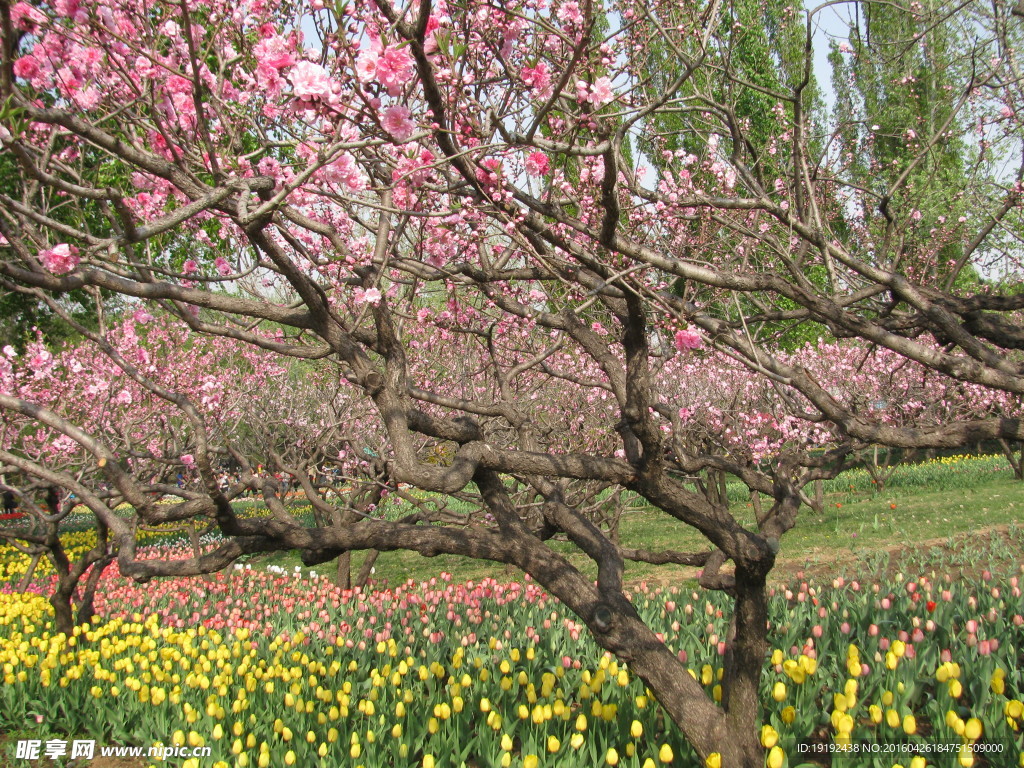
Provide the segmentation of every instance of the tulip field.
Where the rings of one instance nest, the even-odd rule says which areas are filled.
[[[209,758],[170,759],[164,764],[196,768],[306,766],[451,766],[569,766],[704,767],[628,666],[598,650],[580,623],[530,580],[456,583],[448,573],[371,591],[344,591],[309,572],[246,564],[207,578],[167,579],[138,586],[109,568],[96,598],[97,619],[66,637],[52,631],[45,572],[23,594],[13,591],[24,572],[24,557],[6,549],[0,583],[0,730],[46,738],[84,736],[105,744],[209,746]],[[997,766],[1024,766],[1024,606],[1021,570],[956,579],[940,570],[926,576],[900,575],[872,584],[847,579],[776,587],[771,596],[771,651],[766,660],[761,737],[767,766]],[[724,597],[682,586],[660,587],[639,582],[629,590],[638,610],[713,697],[718,697],[728,616]],[[152,538],[150,552],[164,557],[177,546]]]

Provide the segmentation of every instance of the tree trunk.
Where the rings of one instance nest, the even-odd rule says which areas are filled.
[[[33,556],[24,576],[17,588],[17,592],[25,592],[30,584],[36,568],[44,553],[45,552],[36,552]]]
[[[764,615],[760,631],[742,632],[732,644],[731,670],[723,679],[723,689],[729,688],[729,709],[724,712],[711,701],[670,650],[653,636],[652,631],[640,619],[618,613],[617,621],[622,628],[619,637],[611,638],[595,633],[600,645],[628,663],[630,670],[641,678],[673,721],[681,727],[687,739],[697,751],[702,765],[709,754],[720,753],[722,768],[764,768],[765,754],[759,740],[759,685],[765,658],[766,605],[756,606],[756,595],[751,598],[752,605],[743,607],[740,622],[754,615]],[[627,632],[630,638],[620,645],[616,641]]]
[[[1024,443],[1017,441],[1015,450],[1014,445],[1005,439],[1001,438],[999,442],[1001,449],[1009,464],[1014,474],[1015,479],[1020,480],[1024,480]]]
[[[91,621],[95,612],[94,604],[95,593],[103,572],[114,559],[114,554],[105,556],[94,564],[82,592],[82,595],[77,608],[77,623],[80,625]]]
[[[337,568],[335,582],[338,587],[345,590],[351,589],[351,551],[346,551],[337,557]]]
[[[611,542],[616,545],[620,545],[620,528],[621,506],[618,511],[613,511],[608,518],[608,537]]]
[[[705,498],[713,505],[728,508],[727,487],[727,481],[726,474],[719,470],[707,469],[707,484],[703,488]]]
[[[723,746],[722,765],[761,768],[766,756],[759,740],[757,727],[761,722],[760,685],[767,649],[767,627],[768,615],[764,576],[744,574],[737,568],[735,605],[725,659],[723,681],[723,705],[731,737]]]
[[[369,581],[373,567],[380,553],[378,550],[367,550],[365,556],[365,558],[360,569],[357,577],[355,586],[362,588],[366,586]]]
[[[73,585],[71,590],[66,589],[65,584],[58,584],[58,586],[50,597],[49,601],[54,610],[55,620],[55,628],[58,633],[64,633],[67,637],[72,634],[74,623],[71,601],[72,597]]]
[[[757,491],[751,491],[750,496],[751,504],[755,515],[755,519],[759,522],[763,519],[763,510],[761,502],[760,493]]]

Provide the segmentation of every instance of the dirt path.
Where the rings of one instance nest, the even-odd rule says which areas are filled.
[[[1001,564],[1014,568],[1024,565],[1024,543],[1013,539],[1009,535],[1010,524],[1003,524],[980,528],[972,532],[955,536],[937,537],[899,543],[885,549],[871,549],[871,556],[887,563],[884,572],[867,572],[866,553],[815,547],[800,558],[779,558],[770,576],[769,583],[774,586],[790,583],[794,580],[813,580],[819,583],[830,582],[842,573],[860,572],[859,579],[876,579],[914,570],[906,561],[907,553],[940,550],[947,555],[953,555],[967,545],[991,551],[995,542],[999,541],[1016,551],[1016,557]],[[678,586],[681,581],[694,579],[695,570],[680,568],[639,579],[627,580],[627,587],[635,588],[642,583],[652,586]],[[968,578],[980,576],[988,563],[969,567],[948,567],[952,576]]]

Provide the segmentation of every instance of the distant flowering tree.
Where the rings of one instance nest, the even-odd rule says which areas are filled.
[[[751,8],[738,3],[516,1],[500,4],[361,0],[339,4],[58,2],[0,4],[0,143],[12,172],[0,175],[0,283],[8,293],[65,313],[71,291],[93,296],[99,317],[79,330],[101,357],[83,377],[62,354],[39,343],[0,370],[0,405],[8,416],[0,461],[74,492],[118,542],[120,571],[138,578],[216,571],[248,552],[296,548],[311,563],[363,549],[455,553],[507,563],[530,573],[643,679],[702,758],[741,768],[763,765],[758,698],[767,644],[765,581],[811,479],[833,473],[857,446],[951,447],[986,438],[1020,440],[1024,427],[1012,410],[960,408],[956,393],[1024,392],[1018,248],[1021,190],[1019,25],[1006,5],[888,5],[908,43],[893,50],[846,43],[858,61],[836,116],[824,115],[812,76],[815,15],[772,3],[765,36],[750,34]],[[703,565],[702,582],[735,598],[720,703],[710,699],[622,592],[626,558]],[[341,511],[308,480],[322,524],[309,530],[287,514],[278,482],[245,469],[260,434],[282,473],[300,476],[329,454],[362,469],[378,495],[417,488],[416,498],[458,498],[475,512],[435,512],[397,521],[367,513],[373,501]],[[585,513],[589,484],[630,492],[708,539],[708,552],[637,553],[615,542]],[[872,55],[916,67],[933,29],[972,42],[948,50],[940,110],[894,110],[867,75]],[[216,521],[224,545],[186,560],[136,560],[130,523],[113,512],[114,500],[128,500],[141,522],[198,517]],[[264,422],[239,405],[251,391],[280,392],[286,357],[349,392],[288,437],[296,402],[321,409],[315,398],[268,404]],[[747,527],[693,479],[712,469],[766,490],[773,502]],[[954,126],[978,126],[958,151],[956,217],[941,214],[927,168],[945,152]],[[244,468],[239,486],[261,493],[271,515],[242,520],[216,477],[220,460],[230,455]],[[177,503],[157,507],[148,493],[166,469],[190,474]],[[241,379],[197,339],[221,339],[265,378]],[[545,542],[563,535],[597,564],[596,584]],[[144,344],[131,340],[156,316],[178,321]],[[171,356],[197,354],[170,370],[150,370],[157,345]],[[106,314],[112,296],[135,325]],[[794,331],[823,345],[794,351]]]
[[[14,489],[21,495],[27,519],[0,531],[0,536],[37,559],[47,557],[57,573],[57,585],[51,597],[59,629],[69,633],[74,623],[91,619],[93,595],[103,568],[113,560],[121,541],[111,536],[107,517],[96,515],[97,545],[74,561],[60,540],[59,529],[77,505],[94,512],[98,503],[107,513],[126,501],[150,507],[150,521],[189,519],[191,514],[163,516],[155,503],[172,490],[183,499],[196,498],[195,492],[177,487],[176,476],[194,474],[196,443],[235,429],[238,420],[255,421],[254,414],[238,410],[252,406],[251,389],[262,387],[281,370],[277,363],[248,346],[215,337],[192,340],[181,327],[165,324],[141,309],[101,337],[82,328],[92,339],[51,351],[40,336],[20,355],[11,347],[0,358],[0,392],[33,408],[6,409],[0,417],[0,466],[32,481]],[[131,493],[126,495],[124,483],[111,482],[106,466],[108,459],[119,461],[121,471],[132,476]],[[84,435],[101,435],[107,455],[98,457]],[[70,423],[77,425],[77,436],[66,429]],[[244,486],[238,485],[227,493],[238,495]],[[60,486],[72,495],[56,493]]]

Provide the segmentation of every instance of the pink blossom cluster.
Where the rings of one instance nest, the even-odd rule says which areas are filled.
[[[63,243],[57,245],[52,248],[44,250],[39,253],[39,258],[45,268],[52,273],[60,275],[74,271],[77,267],[80,260],[78,247]]]

